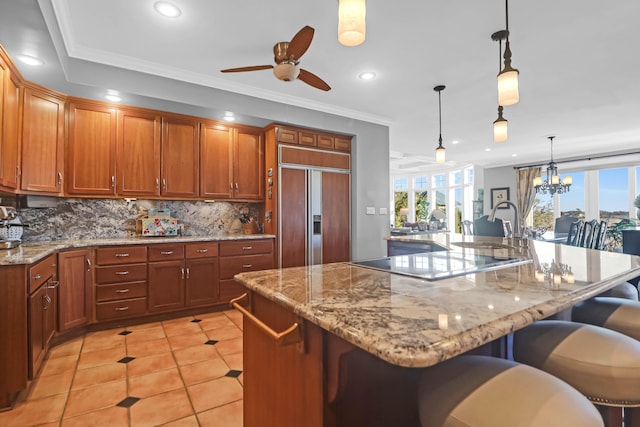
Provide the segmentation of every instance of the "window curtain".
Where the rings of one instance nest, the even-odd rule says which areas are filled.
[[[535,167],[533,168],[525,168],[517,170],[517,180],[516,185],[518,210],[520,214],[519,221],[519,229],[524,230],[525,219],[529,214],[535,201],[536,192],[533,183],[534,179],[540,175],[541,171],[541,167]]]

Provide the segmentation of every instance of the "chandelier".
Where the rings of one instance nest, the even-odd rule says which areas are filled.
[[[556,287],[560,286],[563,281],[569,284],[575,284],[575,276],[568,264],[561,263],[557,263],[552,258],[551,263],[542,262],[535,272],[535,279],[539,282],[545,282],[553,285]]]
[[[533,184],[537,193],[546,194],[562,194],[569,191],[572,184],[572,176],[567,176],[561,180],[558,171],[557,165],[553,160],[553,140],[556,136],[549,136],[551,147],[551,161],[548,163],[546,171],[546,178],[543,182],[541,177],[535,177]]]

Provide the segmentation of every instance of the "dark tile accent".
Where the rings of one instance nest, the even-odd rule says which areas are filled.
[[[218,341],[216,340],[209,340],[204,343],[204,344],[209,345],[214,345],[218,343]]]
[[[236,370],[230,370],[224,375],[227,377],[237,378],[238,377],[242,374],[242,371]]]
[[[134,357],[130,357],[128,356],[123,358],[119,360],[118,359],[118,363],[123,363],[125,364],[130,362],[134,360],[136,358]]]
[[[141,398],[133,397],[127,397],[115,405],[117,406],[125,408],[129,408],[139,401],[140,399]]]
[[[194,319],[190,322],[194,323],[198,323],[202,321],[202,319]]]
[[[132,331],[130,331],[126,330],[121,332],[117,335],[121,335],[124,336],[128,335],[132,333]]]

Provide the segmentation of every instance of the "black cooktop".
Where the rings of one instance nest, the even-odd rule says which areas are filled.
[[[437,280],[479,272],[486,271],[532,262],[532,259],[504,256],[495,256],[475,254],[466,254],[444,251],[422,253],[387,257],[353,262],[351,264],[363,267],[429,280]]]

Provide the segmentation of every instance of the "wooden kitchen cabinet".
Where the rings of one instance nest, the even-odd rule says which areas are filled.
[[[66,167],[66,193],[70,195],[82,195],[111,196],[115,195],[116,180],[116,109],[101,103],[91,103],[80,100],[74,100],[69,104],[68,113],[68,140],[66,154],[67,158]]]
[[[227,302],[236,297],[243,294],[246,290],[242,285],[235,281],[234,277],[237,273],[270,269],[275,267],[274,254],[274,244],[272,239],[225,241],[220,242],[220,294],[219,298],[220,302]]]
[[[118,195],[130,197],[141,197],[146,196],[155,197],[160,195],[161,116],[159,112],[135,109],[119,109],[117,113],[117,138],[116,155],[117,159],[116,182],[116,190]]]
[[[58,317],[58,332],[64,332],[90,323],[91,317],[92,294],[91,291],[91,268],[90,253],[88,249],[76,249],[58,253],[58,275],[59,281],[58,294],[59,302],[58,306],[59,310]]]
[[[54,253],[28,269],[28,283],[29,295],[27,299],[27,308],[29,320],[29,333],[28,337],[29,347],[29,379],[33,379],[37,373],[49,347],[50,342],[56,332],[57,310],[57,292],[58,284],[56,280],[57,268],[57,257]]]
[[[21,86],[18,79],[13,71],[0,55],[0,186],[13,190],[19,188],[20,170],[20,136],[21,132],[20,127]]]
[[[21,189],[27,192],[40,193],[53,193],[58,194],[62,193],[64,157],[64,101],[60,95],[36,86],[29,85],[24,87],[23,115]]]
[[[185,245],[185,253],[186,259],[185,263],[186,271],[185,285],[186,291],[185,298],[187,307],[210,305],[218,302],[219,294],[219,272],[218,249],[218,243],[214,242],[201,242],[197,243],[189,243]]]
[[[201,126],[201,158],[200,181],[200,196],[204,198],[217,199],[260,200],[264,199],[264,144],[261,130],[248,127],[233,127],[211,122],[203,122]]]
[[[199,123],[196,118],[172,116],[162,117],[161,160],[161,196],[183,198],[197,198],[199,187]]]

